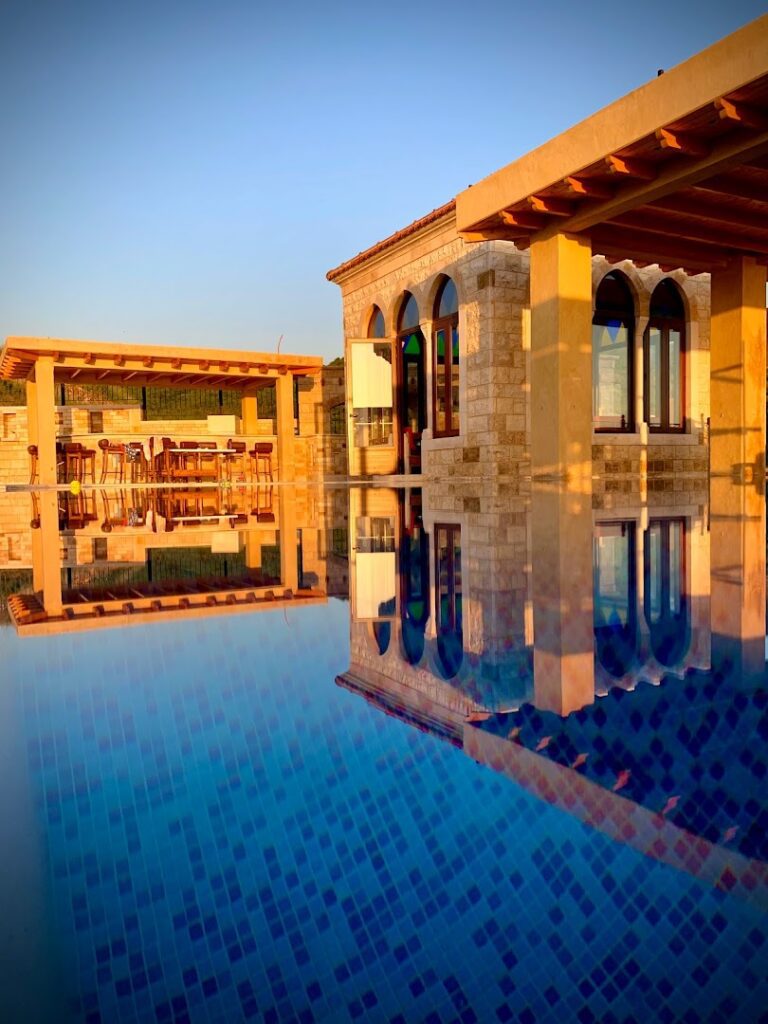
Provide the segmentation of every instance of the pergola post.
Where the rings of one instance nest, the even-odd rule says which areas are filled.
[[[556,233],[533,239],[530,251],[531,350],[531,445],[533,478],[566,481],[568,486],[591,493],[592,455],[592,290],[590,241],[585,236]]]
[[[33,588],[39,595],[46,613],[50,616],[60,616],[63,611],[61,573],[61,544],[58,513],[58,496],[56,491],[52,489],[41,492],[38,500],[40,527],[32,532]]]
[[[253,435],[257,433],[258,429],[258,415],[257,398],[256,394],[244,393],[241,400],[241,408],[242,430],[243,434],[248,435]]]
[[[531,562],[534,642],[534,702],[537,708],[565,716],[593,702],[594,697],[593,529],[591,495],[562,490],[533,488],[531,516],[532,540]]]
[[[765,304],[766,268],[748,256],[732,260],[726,268],[712,271],[711,286],[712,310],[711,333],[711,618],[713,662],[735,663],[746,675],[763,671],[765,656],[766,553],[765,487],[766,315]]]
[[[281,486],[278,490],[281,577],[282,586],[295,592],[298,588],[298,552],[296,502],[296,498],[293,487],[289,489]]]
[[[293,390],[293,376],[289,373],[280,373],[276,380],[277,455],[279,479],[281,483],[295,480],[295,452]]]
[[[34,380],[27,383],[27,398],[32,400],[28,407],[28,425],[30,441],[38,446],[38,463],[39,483],[44,486],[57,484],[56,443],[56,411],[54,377],[54,362],[51,356],[40,356],[34,363]]]

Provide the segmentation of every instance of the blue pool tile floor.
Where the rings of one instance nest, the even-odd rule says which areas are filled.
[[[19,808],[25,802],[39,858],[36,898],[25,902],[42,907],[49,999],[28,994],[29,1020],[53,1002],[56,1022],[318,1022],[322,1021],[443,1022],[622,1022],[768,1021],[767,922],[759,908],[616,842],[473,760],[456,747],[386,715],[333,681],[349,664],[349,606],[334,600],[326,606],[26,640],[0,629],[0,661],[8,690],[2,726],[6,745],[23,751],[23,765],[2,783]],[[5,992],[16,985],[13,963],[3,964]]]

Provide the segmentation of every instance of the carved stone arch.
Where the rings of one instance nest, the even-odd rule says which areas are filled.
[[[442,269],[429,280],[426,292],[426,299],[428,316],[430,320],[434,319],[434,306],[439,291],[445,279],[449,278],[453,283],[456,289],[459,309],[462,305],[464,284],[459,267],[454,263]]]
[[[592,311],[594,316],[597,295],[600,285],[605,278],[611,274],[621,278],[628,287],[634,307],[635,321],[640,316],[640,298],[642,294],[642,286],[638,271],[631,263],[625,261],[620,264],[612,265],[607,263],[599,267],[598,272],[593,269]]]
[[[368,337],[369,328],[375,309],[379,309],[382,313],[385,325],[384,332],[385,338],[388,334],[388,328],[386,308],[384,303],[375,300],[368,303],[364,309],[359,327],[360,331],[357,337],[364,338]]]

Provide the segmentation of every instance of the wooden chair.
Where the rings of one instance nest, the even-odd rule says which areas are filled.
[[[229,439],[227,443],[227,448],[231,450],[232,454],[224,456],[228,478],[231,482],[234,467],[236,463],[239,463],[241,476],[244,481],[247,475],[247,465],[252,464],[250,459],[246,463],[247,447],[246,442]]]

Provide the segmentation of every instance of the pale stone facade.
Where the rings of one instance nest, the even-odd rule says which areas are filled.
[[[512,493],[520,493],[531,477],[530,442],[530,254],[507,241],[465,242],[456,232],[455,213],[450,205],[438,217],[427,217],[327,275],[342,288],[347,376],[347,407],[352,410],[351,344],[366,337],[372,309],[377,306],[384,314],[387,338],[393,339],[394,444],[357,447],[349,417],[349,466],[352,477],[394,475],[407,469],[398,455],[399,411],[397,389],[397,319],[404,293],[410,291],[419,306],[420,327],[426,343],[426,427],[422,435],[422,476],[426,481],[447,475],[486,482],[491,488],[503,482]],[[688,276],[682,271],[666,273],[656,265],[640,268],[628,261],[615,264],[598,255],[593,257],[593,300],[601,279],[611,271],[619,271],[627,278],[636,309],[633,352],[635,429],[632,433],[593,432],[593,489],[598,503],[605,492],[638,491],[640,478],[648,476],[648,487],[680,487],[681,476],[706,472],[708,451],[709,379],[709,275]],[[651,433],[643,420],[643,338],[648,321],[651,294],[659,282],[669,276],[681,290],[686,310],[685,370],[685,432],[672,434]],[[433,427],[433,381],[432,318],[436,294],[445,276],[454,281],[458,294],[460,425],[458,437],[435,437]]]

